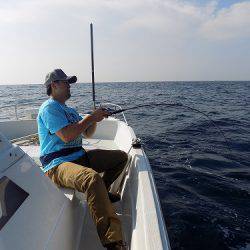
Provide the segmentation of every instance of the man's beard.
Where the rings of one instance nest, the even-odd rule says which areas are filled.
[[[67,100],[71,97],[71,93],[69,91],[66,96],[66,100]]]

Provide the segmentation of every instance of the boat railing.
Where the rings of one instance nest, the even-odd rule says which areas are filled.
[[[0,107],[0,110],[5,109],[13,109],[14,113],[8,112],[8,120],[12,119],[17,120],[25,118],[27,118],[27,112],[25,115],[21,115],[19,114],[20,110],[24,112],[30,111],[29,118],[31,119],[35,119],[37,115],[39,108],[41,104],[39,101],[39,103],[29,102],[24,102],[20,103],[18,102],[9,105],[5,105]],[[116,110],[119,110],[123,108],[120,105],[108,102],[104,102],[106,103],[99,103],[100,107],[111,106]],[[124,114],[124,112],[121,112],[121,114],[125,123],[128,125],[128,123]],[[91,103],[89,102],[88,102],[84,104],[88,106]],[[78,107],[74,107],[79,111],[80,108]],[[0,120],[5,118],[0,117]]]
[[[22,118],[27,117],[27,113],[26,115],[20,115],[18,114],[19,110],[28,111],[30,112],[30,118],[33,119],[34,119],[34,116],[31,115],[36,114],[37,114],[39,107],[40,104],[36,104],[29,102],[25,103],[14,103],[9,105],[5,105],[0,107],[0,110],[7,109],[13,109],[14,113],[13,115],[11,112],[6,113],[6,117],[8,114],[8,120],[14,118],[14,120],[18,120]]]
[[[17,105],[13,104],[11,105],[7,105],[0,107],[0,110],[8,108],[14,108],[16,120],[17,118]]]

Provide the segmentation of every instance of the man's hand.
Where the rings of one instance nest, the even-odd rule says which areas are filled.
[[[88,138],[92,136],[95,131],[96,127],[96,122],[99,122],[108,117],[110,114],[109,112],[101,108],[95,110],[94,111],[91,115],[87,116],[82,120],[76,123],[67,125],[67,126],[56,132],[56,135],[61,138],[64,142],[68,142],[73,140],[82,133]]]
[[[95,111],[91,114],[93,121],[98,122],[102,121],[103,119],[108,117],[110,114],[109,112],[102,108],[97,108],[99,109],[93,110]]]

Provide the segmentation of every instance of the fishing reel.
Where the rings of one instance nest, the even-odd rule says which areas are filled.
[[[110,117],[111,115],[112,117],[112,115],[120,113],[124,111],[124,110],[119,107],[119,109],[116,108],[118,107],[113,105],[111,103],[111,105],[105,104],[107,105],[103,104],[100,104],[99,108],[101,108],[103,110],[108,112]],[[112,105],[112,108],[110,106]]]
[[[116,110],[109,108],[102,108],[102,110],[108,112],[109,113],[109,117],[110,116],[116,113]]]

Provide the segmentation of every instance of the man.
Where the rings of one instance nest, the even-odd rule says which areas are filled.
[[[99,237],[103,246],[109,249],[123,249],[121,223],[115,212],[111,202],[117,200],[117,196],[108,192],[110,186],[123,170],[128,158],[125,152],[118,150],[91,150],[87,152],[82,148],[82,134],[86,137],[91,137],[95,131],[97,122],[101,121],[109,115],[107,111],[100,109],[95,110],[92,114],[83,118],[72,108],[68,107],[65,103],[70,97],[70,84],[77,82],[76,76],[68,76],[60,69],[56,69],[46,75],[45,85],[50,98],[41,105],[37,119],[41,155],[40,159],[42,163],[44,171],[56,185],[75,189],[86,194],[88,205],[96,226]],[[104,172],[103,178],[97,173]]]

